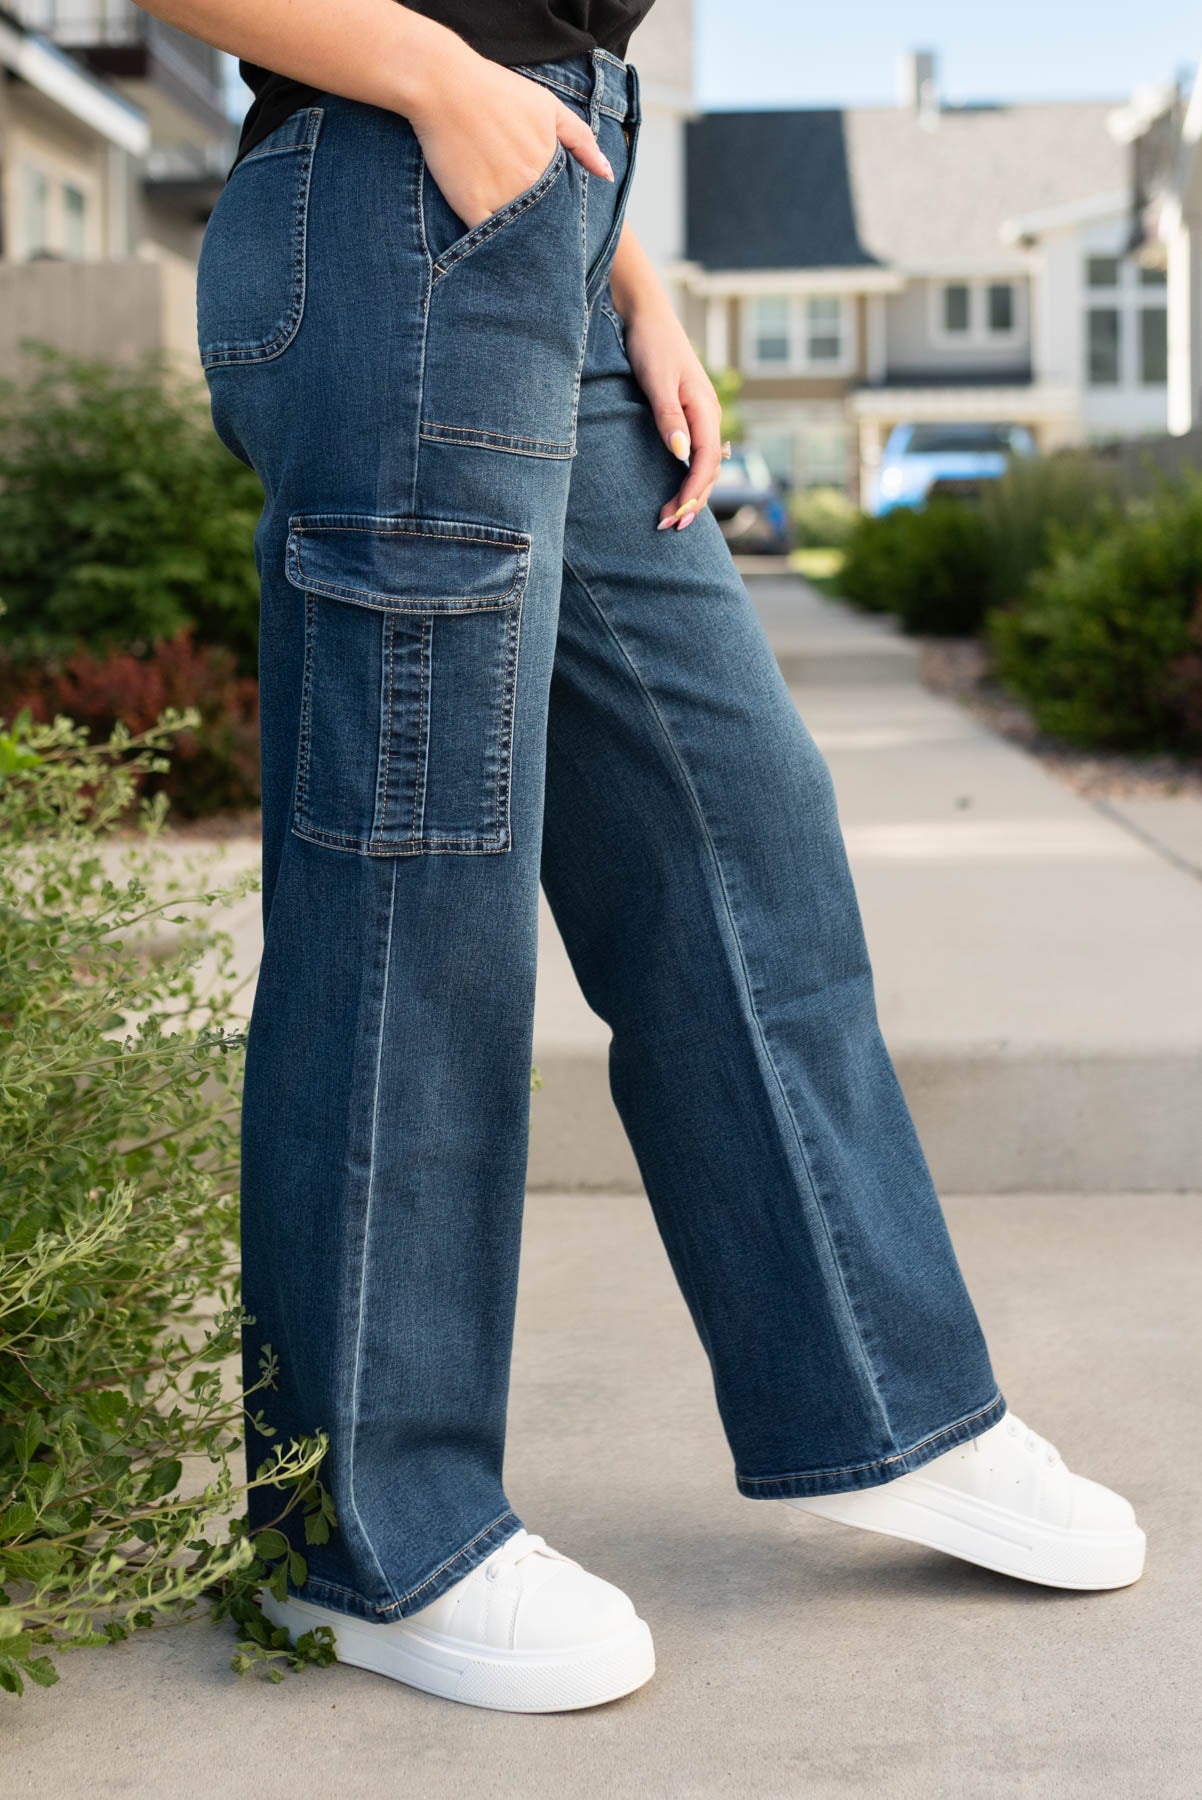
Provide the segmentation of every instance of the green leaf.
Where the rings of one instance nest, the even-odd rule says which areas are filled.
[[[289,1579],[294,1586],[299,1587],[307,1581],[307,1561],[299,1551],[293,1550],[289,1553],[288,1564]]]
[[[182,1475],[182,1463],[177,1458],[166,1458],[152,1465],[139,1492],[138,1503],[143,1505],[163,1497],[172,1492],[178,1485]]]
[[[306,1543],[311,1546],[316,1545],[321,1545],[329,1541],[330,1533],[330,1526],[323,1512],[316,1512],[306,1515],[304,1523],[304,1531]]]
[[[254,1533],[251,1540],[256,1554],[266,1562],[273,1561],[288,1554],[290,1547],[288,1539],[279,1530],[264,1528]]]

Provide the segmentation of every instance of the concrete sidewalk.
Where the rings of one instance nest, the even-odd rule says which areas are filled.
[[[3,1793],[47,1800],[288,1800],[297,1793],[343,1800],[746,1800],[879,1800],[1195,1800],[1202,1679],[1196,1382],[1198,1317],[1202,1308],[1202,1213],[1197,1196],[980,1196],[948,1203],[949,1220],[1009,1404],[1081,1469],[1129,1494],[1150,1536],[1148,1571],[1139,1585],[1114,1595],[1077,1595],[1027,1587],[916,1548],[844,1529],[736,1494],[704,1360],[641,1197],[576,1193],[532,1198],[524,1253],[506,1474],[509,1497],[528,1526],[628,1590],[655,1631],[659,1673],[639,1694],[600,1710],[542,1718],[488,1713],[436,1700],[346,1667],[289,1678],[280,1689],[229,1674],[230,1636],[204,1621],[63,1659],[60,1686],[2,1706]]]
[[[919,683],[917,648],[886,622],[820,598],[795,577],[750,579],[750,588],[799,707],[830,765],[874,963],[881,1023],[939,1184],[950,1191],[1167,1189],[1197,1185],[1202,1153],[1202,803],[1186,799],[1100,807],[1074,794],[1031,758]],[[531,1183],[536,1186],[637,1187],[637,1175],[608,1096],[605,1067],[608,1030],[586,1009],[549,919],[544,920],[535,1053],[545,1084],[532,1109]]]
[[[919,683],[917,649],[887,622],[820,598],[795,576],[749,577],[752,593],[800,710],[830,763],[874,964],[881,1021],[938,1183],[946,1192],[1170,1190],[1197,1186],[1202,1170],[1202,804],[1196,799],[1092,803],[1055,780],[1037,761]],[[608,1093],[608,1028],[587,1008],[544,903],[535,1025],[535,1059],[545,1084],[532,1101],[530,1184],[535,1189],[639,1190],[637,1170]],[[260,948],[258,900],[252,897],[233,917],[241,968],[253,970]],[[256,861],[253,842],[228,845],[230,867]]]

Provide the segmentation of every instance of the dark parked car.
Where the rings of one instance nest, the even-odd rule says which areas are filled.
[[[786,554],[790,548],[788,512],[780,487],[774,480],[764,456],[753,448],[743,446],[735,449],[730,459],[722,463],[708,503],[732,551],[741,553]]]

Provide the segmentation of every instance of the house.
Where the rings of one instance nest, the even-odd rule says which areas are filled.
[[[224,96],[224,61],[221,54],[122,0],[0,0],[0,374],[13,373],[22,336],[43,337],[78,355],[125,359],[155,348],[174,354],[199,375],[195,344],[195,269],[203,229],[234,151]]]
[[[739,406],[748,434],[783,479],[798,485],[834,482],[863,493],[890,428],[899,422],[981,421],[1025,424],[1041,447],[1163,430],[1166,417],[1166,299],[1163,275],[1129,256],[1132,154],[1113,102],[951,106],[939,100],[933,55],[922,51],[904,59],[896,107],[717,112],[687,126],[685,258],[677,272],[685,293],[685,320],[712,368],[734,367],[744,377]]]
[[[1130,121],[1136,171],[1133,215],[1133,240],[1140,263],[1164,281],[1167,295],[1168,430],[1175,438],[1202,433],[1202,67],[1188,92],[1175,90],[1162,97],[1150,96],[1142,115]]]

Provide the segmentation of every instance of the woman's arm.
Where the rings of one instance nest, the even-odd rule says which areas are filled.
[[[479,55],[454,32],[392,0],[156,0],[142,9],[218,48],[316,88],[374,104],[404,115],[414,127],[434,180],[452,208],[470,228],[533,184],[552,158],[557,138],[589,171],[612,180],[612,170],[586,123],[543,87]]]
[[[627,352],[634,374],[648,398],[662,436],[674,454],[689,466],[689,473],[675,495],[660,509],[659,529],[684,529],[707,501],[721,461],[720,431],[721,403],[643,247],[627,224],[623,229],[610,275],[615,307],[624,323]]]

